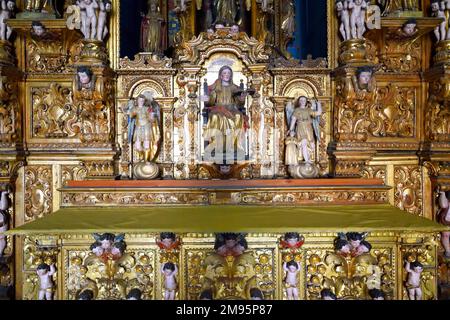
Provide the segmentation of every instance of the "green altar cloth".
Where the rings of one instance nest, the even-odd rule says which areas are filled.
[[[69,234],[88,234],[96,232],[127,233],[171,232],[182,233],[194,232],[199,233],[230,232],[241,232],[260,233],[271,232],[275,233],[294,232],[341,232],[402,231],[437,232],[450,229],[430,220],[407,213],[390,205],[382,204],[381,205],[329,206],[299,206],[295,207],[257,206],[214,206],[152,207],[123,207],[119,208],[103,207],[64,208],[50,215],[7,232],[10,235],[46,235]]]

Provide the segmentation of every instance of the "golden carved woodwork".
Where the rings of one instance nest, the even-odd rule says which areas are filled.
[[[67,181],[71,181],[84,180],[87,176],[88,172],[86,167],[84,165],[81,165],[77,166],[61,166],[61,185],[64,186],[66,185]]]
[[[73,138],[78,136],[80,132],[80,124],[77,110],[73,103],[72,96],[72,92],[71,88],[64,87],[56,83],[51,83],[48,88],[32,88],[31,92],[32,98],[32,106],[33,120],[32,137],[39,138]]]
[[[422,175],[421,168],[416,166],[394,166],[394,179],[396,187],[395,192],[395,203],[397,207],[410,213],[418,215],[423,215],[422,208],[423,204],[422,180]]]
[[[20,109],[18,97],[18,87],[17,83],[18,79],[18,72],[8,67],[0,69],[0,147],[10,147],[14,146],[16,142],[20,142],[22,135],[22,125],[21,127],[22,115]]]
[[[53,181],[52,176],[52,170],[51,166],[31,166],[25,168],[25,193],[24,195],[25,211],[24,215],[27,222],[43,216],[52,213],[52,204],[53,194],[52,185]]]

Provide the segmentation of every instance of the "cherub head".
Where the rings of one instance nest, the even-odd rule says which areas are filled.
[[[368,66],[364,66],[362,67],[358,67],[357,72],[356,70],[356,75],[360,89],[361,88],[367,87],[371,80],[373,75],[373,71],[372,67]]]
[[[134,288],[127,294],[126,299],[129,300],[142,300],[141,298],[142,294],[141,290],[137,288]]]
[[[329,289],[323,289],[321,292],[321,296],[322,300],[337,300],[337,298],[335,294]]]
[[[341,253],[346,254],[350,253],[352,248],[349,242],[343,239],[340,239],[335,242],[335,250],[336,250]]]
[[[94,298],[94,294],[92,290],[88,289],[83,291],[79,294],[78,300],[93,300]]]
[[[236,34],[239,33],[239,26],[237,24],[233,24],[230,29],[230,33],[232,34]]]
[[[292,272],[296,272],[298,270],[298,266],[296,262],[292,260],[288,262],[287,262],[286,266],[289,271]]]
[[[410,266],[414,272],[421,273],[423,270],[423,265],[419,262],[417,261],[415,261],[411,263]]]
[[[288,232],[290,233],[286,233],[284,237],[286,243],[290,246],[295,246],[300,240],[300,236],[298,233],[294,232]],[[291,133],[293,133],[292,131]]]
[[[160,234],[160,238],[161,242],[165,248],[169,248],[174,244],[176,240],[176,236],[175,233],[168,232],[164,232]]]
[[[260,289],[256,288],[251,288],[250,291],[250,296],[251,300],[264,300],[264,298],[263,294]]]
[[[362,243],[360,242],[364,240],[363,235],[363,234],[355,232],[350,232],[346,234],[348,240],[353,249],[357,249],[360,245]]]
[[[98,240],[101,244],[101,247],[105,250],[111,250],[113,244],[115,240],[115,235],[110,233],[105,233],[100,236]]]
[[[337,0],[335,4],[336,10],[338,11],[342,11],[344,7],[343,2],[342,0]]]
[[[237,245],[238,241],[237,240],[237,236],[233,234],[225,234],[224,237],[225,242],[225,246],[228,248],[233,248]]]
[[[384,300],[384,294],[381,290],[377,289],[372,289],[368,291],[370,297],[374,300]]]
[[[100,257],[104,252],[104,248],[103,250],[101,242],[96,242],[91,245],[90,250],[98,257]]]
[[[410,19],[406,21],[402,28],[403,32],[407,35],[409,36],[412,35],[417,32],[417,20],[415,19]]]
[[[358,246],[356,254],[359,255],[370,252],[370,251],[372,247],[370,243],[366,241],[361,241],[360,245]]]
[[[164,275],[168,276],[172,275],[172,274],[175,270],[175,264],[171,262],[168,262],[164,264],[163,271]]]
[[[36,36],[40,37],[44,35],[46,31],[46,29],[44,25],[39,21],[33,21],[31,25],[32,27],[32,31]]]
[[[81,86],[85,86],[89,84],[90,83],[92,79],[93,73],[91,69],[87,67],[80,67],[77,69],[77,73],[79,81],[81,85]]]
[[[357,5],[361,5],[362,4],[362,0],[354,0],[354,3]]]
[[[114,243],[111,249],[111,254],[115,256],[121,256],[124,254],[126,247],[126,243],[122,241],[119,241]]]
[[[39,265],[38,266],[36,270],[39,276],[43,276],[47,275],[50,271],[50,266],[48,265],[49,264],[43,263]]]

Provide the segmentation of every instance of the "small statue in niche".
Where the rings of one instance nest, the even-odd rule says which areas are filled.
[[[340,19],[340,25],[339,29],[342,37],[344,41],[351,39],[350,18],[349,10],[348,6],[349,2],[348,0],[337,0],[336,3],[336,8],[337,14]]]
[[[282,22],[281,29],[283,32],[287,37],[288,38],[292,38],[295,31],[295,6],[293,1],[289,1],[287,11],[284,17]]]
[[[105,39],[109,32],[108,27],[108,21],[109,15],[112,9],[112,5],[110,0],[106,0],[104,1],[100,0],[99,5],[98,23],[97,32],[97,39],[98,41],[102,41]]]
[[[214,4],[213,4],[216,14],[216,18],[215,22],[220,21],[224,23],[224,25],[230,25],[234,23],[237,15],[237,7],[236,0],[214,0]]]
[[[53,300],[53,293],[54,289],[53,276],[56,272],[56,269],[54,264],[49,265],[45,263],[41,263],[37,268],[36,272],[40,280],[40,285],[38,297],[39,300]]]
[[[381,290],[377,289],[372,289],[368,291],[369,295],[370,296],[372,300],[385,300],[384,294]]]
[[[414,35],[418,32],[417,25],[417,20],[415,19],[409,19],[402,27],[403,34],[406,36],[410,37]]]
[[[141,290],[137,288],[132,288],[128,294],[127,293],[126,300],[142,300],[142,292]]]
[[[437,216],[437,221],[446,226],[450,226],[450,191],[440,191],[439,200],[438,198],[440,209]],[[450,259],[450,232],[441,232],[441,243],[444,249],[444,256],[446,259]]]
[[[329,289],[323,289],[321,292],[321,299],[324,300],[337,300],[337,298],[335,294]]]
[[[11,0],[1,0],[0,22],[0,40],[6,40],[6,42],[10,38],[12,33],[12,29],[11,27],[7,25],[6,20],[11,18],[13,14],[15,6],[15,2]]]
[[[178,270],[177,265],[171,262],[165,262],[161,267],[161,273],[163,274],[164,280],[164,300],[175,300],[175,296],[178,286],[176,277],[178,273]]]
[[[443,41],[447,39],[447,29],[448,19],[445,13],[446,6],[443,1],[442,3],[440,0],[432,0],[431,5],[431,9],[432,13],[431,14],[432,17],[437,17],[443,19],[443,21],[436,27],[434,31],[437,41],[438,42]],[[448,8],[446,9],[449,9],[450,7],[447,3]],[[440,5],[443,4],[442,6]]]
[[[306,96],[302,96],[297,99],[294,108],[292,105],[288,105],[286,109],[288,125],[289,125],[289,130],[288,134],[292,137],[292,132],[297,139],[299,152],[299,162],[312,163],[316,160],[315,158],[316,140],[320,141],[320,118],[322,114],[322,107],[320,102],[316,100],[308,100]]]
[[[283,239],[280,242],[282,248],[297,249],[301,248],[303,245],[305,240],[303,236],[300,236],[300,234],[296,232],[290,232],[285,234]]]
[[[0,257],[2,257],[7,245],[6,239],[6,235],[3,234],[8,230],[9,218],[8,210],[9,208],[9,201],[8,197],[9,191],[2,191],[0,194]]]
[[[149,0],[148,4],[149,10],[145,16],[142,12],[141,35],[141,49],[145,52],[157,53],[158,54],[162,52],[163,48],[163,41],[162,37],[163,33],[162,27],[163,29],[164,19],[160,12],[158,0]]]
[[[80,8],[81,16],[81,30],[86,40],[92,39],[96,39],[97,27],[98,21],[96,11],[99,7],[97,0],[77,0],[76,4]]]
[[[180,242],[177,238],[175,233],[167,232],[163,232],[162,234],[161,232],[159,239],[155,240],[159,248],[165,250],[176,250],[179,248]]]
[[[411,300],[422,300],[421,278],[421,274],[423,271],[423,266],[419,261],[410,262],[407,260],[405,264],[405,270],[408,274],[407,279],[405,285],[407,289],[409,298]]]
[[[149,163],[154,161],[159,151],[161,137],[160,128],[160,110],[159,106],[152,96],[148,97],[142,94],[137,97],[137,100],[131,99],[126,110],[122,111],[128,115],[128,125],[129,123],[128,139],[130,144],[134,142],[135,149],[141,156],[144,163]]]
[[[242,255],[248,247],[247,242],[245,238],[245,234],[241,233],[240,234],[234,233],[220,233],[216,235],[216,239],[214,248],[217,254],[224,257],[228,256],[232,256],[236,257]]]
[[[366,31],[365,24],[365,14],[367,7],[367,2],[363,0],[350,0],[348,7],[351,11],[350,19],[350,23],[351,35],[353,39],[363,39],[363,35]]]
[[[296,261],[291,260],[293,261],[285,262],[283,264],[283,269],[286,273],[285,280],[285,284],[287,296],[288,300],[299,300],[298,290],[297,286],[297,275],[300,271],[300,264]]]
[[[264,296],[261,290],[257,288],[251,288],[250,291],[250,299],[253,300],[257,301],[264,300]]]

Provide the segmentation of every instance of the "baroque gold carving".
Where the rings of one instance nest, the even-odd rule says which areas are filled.
[[[17,79],[13,74],[7,73],[0,76],[0,146],[12,146],[22,136],[21,121],[21,113],[19,110]]]
[[[72,94],[71,89],[62,86],[56,83],[51,83],[49,88],[33,88],[31,92],[32,96],[33,128],[32,129],[33,137],[42,138],[72,138],[77,136],[80,131],[80,125],[77,112],[72,100]]]
[[[416,166],[397,166],[394,168],[395,194],[395,203],[397,207],[410,213],[418,215],[422,215],[422,198],[423,194],[422,189],[422,177],[421,168]]]
[[[52,170],[51,166],[33,166],[25,168],[25,194],[24,198],[25,206],[25,221],[27,222],[51,213],[52,211],[52,200],[53,196],[52,185]]]

